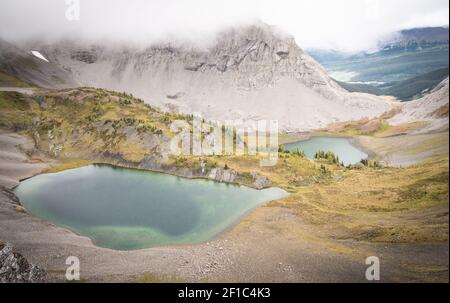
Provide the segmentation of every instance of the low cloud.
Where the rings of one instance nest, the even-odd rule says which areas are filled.
[[[62,37],[69,37],[95,40],[102,39],[143,44],[179,40],[202,44],[207,44],[219,31],[228,27],[251,23],[260,20],[277,26],[293,35],[300,46],[304,48],[332,48],[342,50],[355,51],[369,49],[375,45],[378,38],[397,30],[414,27],[447,25],[449,21],[447,0],[316,0],[312,1],[282,0],[229,0],[225,1],[203,0],[122,0],[80,0],[80,21],[69,21],[66,17],[68,6],[65,0],[0,0],[0,37],[9,40],[40,39],[58,39]]]

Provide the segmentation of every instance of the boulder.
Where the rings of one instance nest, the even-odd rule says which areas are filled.
[[[44,282],[46,277],[46,272],[42,269],[35,265],[28,262],[27,259],[20,254],[14,251],[12,244],[8,243],[0,244],[0,282],[5,283],[35,283]]]

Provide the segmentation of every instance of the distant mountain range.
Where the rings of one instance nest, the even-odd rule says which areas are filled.
[[[448,45],[449,41],[449,27],[428,27],[426,28],[415,28],[411,29],[403,30],[397,33],[394,33],[393,37],[380,42],[380,48],[386,51],[387,50],[398,48],[405,49],[410,49],[414,50],[420,48],[426,48],[435,46],[440,45]]]
[[[308,53],[324,67],[332,77],[341,82],[351,83],[356,91],[358,86],[364,91],[377,92],[361,84],[367,84],[378,87],[390,87],[401,81],[417,77],[443,69],[448,68],[449,64],[449,30],[447,26],[441,27],[418,28],[405,30],[393,34],[380,41],[378,51],[353,54],[345,53],[333,50],[309,50]],[[400,92],[401,98],[411,98],[410,94],[404,95]]]

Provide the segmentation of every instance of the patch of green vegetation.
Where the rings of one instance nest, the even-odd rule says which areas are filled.
[[[324,151],[320,150],[315,153],[314,159],[319,160],[325,160],[332,164],[342,165],[343,166],[340,161],[338,156],[332,152],[330,151]]]
[[[32,111],[30,111],[30,106],[24,96],[18,93],[14,92],[0,92],[0,127],[10,129],[16,131],[20,131],[29,128],[32,123],[34,115]]]
[[[167,126],[158,122],[163,116],[168,123],[183,116],[162,112],[127,94],[110,92],[102,89],[80,88],[82,89],[68,89],[57,91],[40,90],[35,97],[13,92],[1,92],[0,97],[0,127],[16,131],[22,131],[35,139],[39,149],[50,152],[49,146],[63,144],[63,149],[57,156],[62,159],[73,158],[89,159],[105,152],[113,156],[117,155],[127,161],[138,162],[153,152],[145,146],[145,139],[149,140],[149,136],[160,136],[166,133],[168,137],[172,136]]]
[[[439,201],[443,201],[448,198],[448,192],[449,176],[448,172],[437,172],[437,173],[423,179],[420,179],[408,185],[403,188],[398,188],[398,202],[408,202],[413,204],[422,205],[420,204],[429,205]]]
[[[359,162],[363,165],[367,167],[374,168],[383,168],[384,166],[380,161],[376,160],[363,159]],[[353,165],[349,165],[348,168],[357,168],[357,166]]]
[[[29,109],[29,105],[25,98],[22,94],[15,92],[1,92],[0,90],[0,110],[3,111],[24,111]]]
[[[280,133],[278,136],[278,140],[279,144],[283,145],[289,143],[296,142],[304,138],[305,137],[304,134],[298,133]]]
[[[254,179],[251,173],[249,172],[242,172],[241,174],[240,172],[240,177],[242,181],[243,184],[250,184],[254,182]]]
[[[438,148],[442,147],[442,145],[447,145],[448,147],[448,137],[443,137],[445,138],[439,137],[431,137],[433,138],[426,139],[422,142],[416,146],[405,151],[406,155],[415,155]]]
[[[284,145],[280,145],[278,152],[284,154],[282,153],[287,154],[304,158],[306,157],[306,155],[304,151],[297,148],[296,149],[291,151],[292,150],[285,150]]]

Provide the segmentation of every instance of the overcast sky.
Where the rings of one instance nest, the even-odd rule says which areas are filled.
[[[259,20],[277,26],[293,35],[300,46],[304,48],[330,48],[353,51],[369,49],[374,46],[378,38],[396,30],[415,27],[449,25],[448,0],[266,0],[85,0],[80,0],[80,21],[69,21],[66,17],[69,6],[65,3],[78,0],[0,0],[0,37],[10,40],[47,37],[52,39],[62,37],[81,37],[91,39],[125,40],[146,43],[171,39],[178,39],[204,42],[209,41],[219,31],[227,27],[249,23]],[[70,10],[69,16],[75,16]]]

